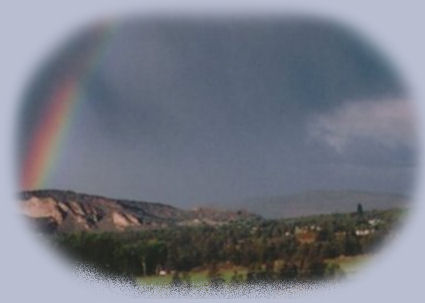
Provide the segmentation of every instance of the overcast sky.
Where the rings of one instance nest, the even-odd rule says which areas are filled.
[[[204,202],[236,200],[254,196],[280,195],[318,189],[347,189],[404,193],[408,192],[415,177],[416,143],[412,105],[401,81],[382,57],[351,33],[332,25],[304,19],[247,19],[211,19],[200,20],[129,20],[118,24],[97,70],[83,88],[82,103],[65,138],[64,146],[46,188],[68,189],[113,197],[165,202],[180,206],[186,206]],[[35,78],[23,110],[21,148],[23,157],[35,122],[39,117],[49,91],[59,83],[57,74],[66,73],[93,40],[92,31],[87,31],[54,56]]]

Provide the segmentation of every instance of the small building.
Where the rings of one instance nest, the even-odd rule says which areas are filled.
[[[381,223],[383,221],[379,219],[374,219],[376,218],[368,220],[369,225],[374,226],[375,226]]]
[[[372,232],[373,234],[373,230],[367,229],[359,229],[355,231],[356,236],[366,236],[371,234]]]

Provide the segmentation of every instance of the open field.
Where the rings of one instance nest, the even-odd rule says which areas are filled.
[[[168,274],[163,276],[155,275],[136,278],[140,284],[158,286],[162,286],[171,285],[173,278],[173,274]],[[200,286],[209,285],[210,281],[208,270],[196,270],[188,273],[189,279],[191,285]],[[225,283],[230,283],[233,275],[234,277],[235,270],[237,270],[237,274],[242,276],[245,280],[248,270],[241,267],[236,267],[231,269],[222,269],[218,270],[218,276],[223,279]],[[182,275],[179,275],[183,283],[188,283]]]
[[[329,264],[333,263],[339,265],[342,270],[345,274],[352,274],[356,273],[360,270],[365,266],[367,266],[368,263],[372,257],[373,256],[367,255],[358,255],[356,256],[341,256],[337,258],[329,260],[326,262]]]
[[[372,258],[372,256],[363,254],[365,255],[349,256],[342,256],[332,259],[326,260],[326,264],[329,266],[333,264],[337,264],[344,274],[349,275],[357,273],[363,266],[367,266],[368,261]],[[192,286],[204,286],[210,283],[209,271],[204,269],[202,270],[193,270],[186,275],[190,278],[187,281],[181,274],[180,276],[183,284],[189,281]],[[172,274],[167,274],[163,276],[155,275],[141,277],[137,278],[137,282],[143,285],[158,286],[166,286],[172,284],[173,276]],[[242,275],[243,280],[246,280],[246,277],[249,270],[246,268],[238,266],[237,267],[225,266],[227,267],[218,269],[218,276],[226,283],[230,283],[235,272],[236,271],[238,275]],[[280,264],[284,264],[283,260]]]

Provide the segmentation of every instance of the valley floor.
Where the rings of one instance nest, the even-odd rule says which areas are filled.
[[[379,211],[360,211],[351,213],[324,215],[276,220],[255,219],[234,221],[218,226],[201,225],[195,226],[175,226],[160,229],[109,233],[78,232],[72,233],[60,233],[48,236],[54,246],[75,258],[79,262],[87,264],[104,273],[122,276],[135,280],[141,285],[212,285],[254,283],[266,281],[301,283],[338,278],[354,274],[371,259],[382,242],[397,232],[396,226],[405,211],[398,209]]]

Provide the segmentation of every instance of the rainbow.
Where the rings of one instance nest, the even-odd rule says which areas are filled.
[[[94,47],[88,51],[77,67],[56,86],[53,91],[46,100],[46,105],[31,137],[23,164],[20,176],[20,183],[21,189],[27,190],[38,189],[44,186],[52,171],[56,163],[69,128],[82,101],[84,93],[84,87],[98,67],[106,51],[108,43],[116,28],[114,23],[107,21],[99,24],[95,30],[95,40]]]

